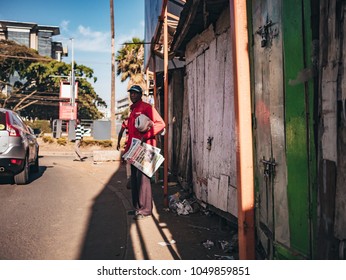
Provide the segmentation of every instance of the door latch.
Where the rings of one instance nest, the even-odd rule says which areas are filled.
[[[269,160],[266,160],[264,156],[263,159],[260,161],[263,163],[264,167],[264,177],[267,178],[273,178],[275,175],[275,169],[276,163],[274,158],[270,158]]]

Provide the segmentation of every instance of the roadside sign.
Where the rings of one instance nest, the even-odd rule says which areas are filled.
[[[60,84],[60,93],[59,98],[62,99],[71,99],[71,93],[70,82],[66,81],[61,81]],[[75,82],[75,91],[74,89],[75,95],[75,101],[78,97],[78,82]]]
[[[73,104],[75,105],[73,106],[68,102],[59,102],[59,119],[64,120],[73,120],[77,119],[77,103]]]

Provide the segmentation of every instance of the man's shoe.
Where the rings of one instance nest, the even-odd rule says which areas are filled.
[[[142,220],[151,216],[152,215],[147,215],[139,214],[139,213],[134,216],[134,220]]]
[[[137,215],[137,210],[131,210],[126,213],[129,215]]]
[[[82,157],[81,160],[83,161],[89,157],[86,156],[84,157]]]

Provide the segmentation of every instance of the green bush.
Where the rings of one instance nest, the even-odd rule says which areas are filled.
[[[108,147],[112,147],[113,145],[113,144],[111,140],[98,140],[88,139],[84,139],[81,141],[81,145],[82,147],[93,146],[98,146],[106,148]]]
[[[50,136],[43,136],[42,139],[44,143],[54,143],[54,138],[53,138]]]
[[[25,121],[26,124],[31,127],[31,128],[36,130],[36,129],[40,130],[41,133],[49,133],[53,132],[51,130],[50,122],[47,120],[38,120],[34,121]]]
[[[58,138],[57,140],[57,144],[64,146],[68,145],[67,144],[67,139],[63,137],[62,138]]]

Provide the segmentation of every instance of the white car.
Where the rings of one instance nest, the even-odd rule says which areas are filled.
[[[34,134],[32,129],[25,124],[18,114],[11,110],[0,108],[0,179],[4,176],[13,176],[15,183],[19,185],[26,184],[29,182],[29,176],[30,172],[39,172],[39,146],[35,135]]]

